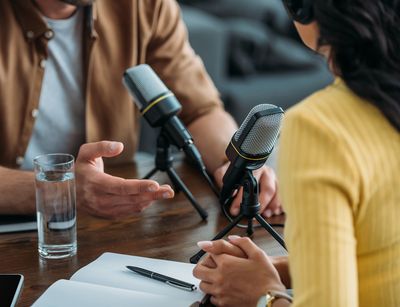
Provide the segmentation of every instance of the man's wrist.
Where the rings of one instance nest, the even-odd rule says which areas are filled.
[[[220,178],[222,181],[222,178],[224,175],[228,167],[228,164],[231,162],[228,160],[224,160],[214,171],[212,174],[214,177],[215,178]]]
[[[230,163],[230,162],[226,156],[225,157],[221,162],[217,168],[216,170],[221,168],[225,166],[228,166],[226,165]]]

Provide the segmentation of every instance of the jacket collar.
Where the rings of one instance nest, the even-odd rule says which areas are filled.
[[[23,31],[25,36],[29,40],[35,40],[43,35],[46,31],[50,30],[48,26],[42,17],[41,13],[35,5],[32,0],[11,0],[13,7],[17,19],[21,25]],[[95,3],[93,5],[85,8],[85,14],[86,26],[92,38],[96,38],[97,36],[94,26],[97,19],[97,7]]]
[[[97,7],[96,3],[94,3],[90,6],[88,6],[84,8],[84,11],[86,23],[86,28],[91,38],[97,38],[97,33],[95,29],[95,24],[98,18]]]
[[[47,24],[43,19],[39,11],[34,4],[33,1],[21,0],[11,0],[15,14],[17,19],[21,25],[23,32],[25,36],[28,40],[34,40],[42,36],[45,32],[49,30]]]

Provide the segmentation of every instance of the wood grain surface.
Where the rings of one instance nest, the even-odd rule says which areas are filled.
[[[194,169],[187,165],[178,157],[174,164],[174,168],[189,188],[202,207],[206,209],[209,215],[207,222],[202,220],[182,193],[177,194],[175,198],[171,200],[157,202],[140,214],[123,220],[109,220],[93,217],[78,209],[77,233],[78,243],[78,250],[77,255],[69,259],[61,260],[44,260],[39,257],[37,249],[37,232],[31,232],[8,234],[0,234],[0,273],[16,273],[23,274],[25,278],[24,288],[18,306],[29,306],[53,283],[59,279],[69,279],[74,272],[91,262],[105,252],[111,252],[179,261],[188,262],[190,257],[199,250],[196,245],[197,241],[210,239],[228,223],[226,219],[221,213],[217,200],[205,181]],[[135,178],[142,177],[153,167],[154,161],[151,157],[142,156],[133,164],[116,166],[108,170],[109,173],[126,178]],[[282,255],[286,253],[264,229],[256,229],[253,239],[260,246],[270,255]],[[165,173],[157,173],[155,177],[160,183],[170,183]],[[284,216],[280,216],[269,219],[270,223],[284,223]],[[230,234],[245,235],[245,229],[234,228]],[[278,227],[278,232],[282,233],[283,229]]]

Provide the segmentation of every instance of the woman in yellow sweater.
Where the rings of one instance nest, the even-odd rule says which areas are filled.
[[[400,0],[286,0],[286,4],[305,43],[327,57],[333,72],[337,77],[334,84],[316,93],[290,110],[287,114],[281,135],[279,161],[279,177],[280,194],[287,216],[285,236],[289,252],[290,278],[285,260],[269,257],[247,238],[231,237],[229,241],[199,242],[199,246],[208,252],[209,256],[195,268],[194,275],[202,280],[200,286],[202,290],[212,295],[211,301],[217,306],[255,306],[260,297],[268,293],[266,306],[343,307],[371,306],[400,307],[400,14]],[[282,293],[291,285],[294,293],[293,302]]]

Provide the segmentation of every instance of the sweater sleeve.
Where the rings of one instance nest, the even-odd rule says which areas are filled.
[[[279,152],[279,171],[280,193],[287,216],[285,239],[288,245],[290,269],[294,294],[294,306],[321,307],[354,307],[358,306],[358,292],[355,232],[353,224],[358,196],[357,172],[350,153],[341,137],[339,137],[329,117],[324,115],[315,108],[310,109],[301,105],[288,112],[282,131]]]

